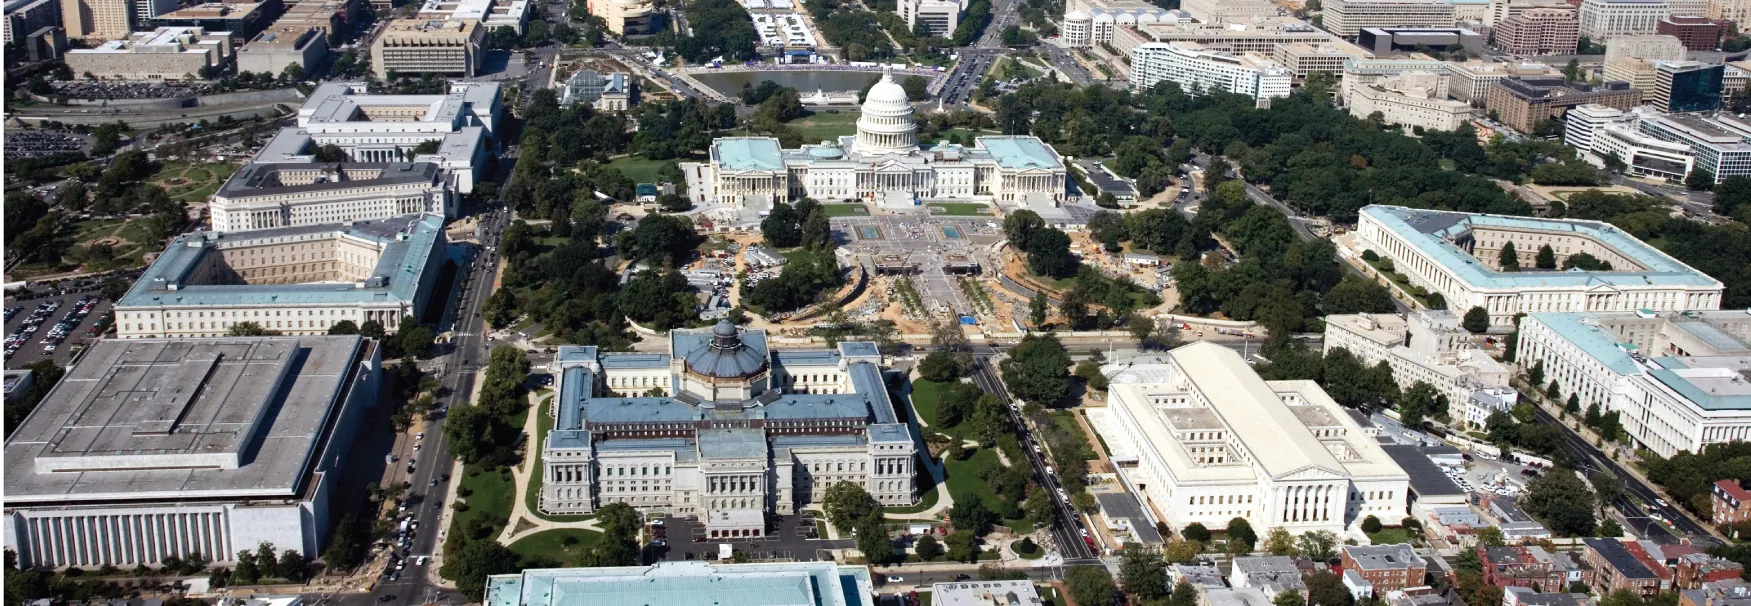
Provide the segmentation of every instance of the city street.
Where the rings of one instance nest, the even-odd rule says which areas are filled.
[[[997,396],[1006,406],[1022,450],[1027,456],[1040,486],[1061,491],[1062,485],[1056,476],[1046,471],[1049,466],[1017,406],[1009,405],[1012,401],[996,370],[991,363],[990,354],[975,351],[973,381],[983,391]],[[1061,555],[1067,565],[1096,563],[1100,553],[1085,542],[1086,528],[1066,498],[1054,498],[1053,503],[1057,516],[1051,530],[1052,544],[1047,546]]]
[[[419,525],[409,552],[410,561],[398,580],[380,582],[370,594],[356,594],[332,598],[331,602],[363,605],[376,604],[383,596],[393,595],[396,599],[380,602],[387,604],[460,603],[460,599],[449,592],[431,584],[427,576],[435,577],[442,543],[444,513],[449,507],[435,508],[430,505],[435,500],[441,502],[449,486],[440,479],[454,476],[454,460],[448,452],[442,425],[443,414],[432,414],[418,431],[425,432],[422,449],[408,452],[418,457],[404,457],[395,465],[413,464],[415,471],[408,480],[412,486],[408,493],[409,512]],[[437,404],[440,410],[455,405],[467,405],[473,390],[476,372],[484,368],[487,355],[482,338],[483,321],[477,313],[490,290],[499,256],[491,254],[481,261],[484,247],[495,246],[508,220],[503,209],[489,212],[480,246],[471,251],[472,258],[466,278],[456,286],[465,290],[454,312],[455,341],[449,352],[441,356],[442,365],[450,370],[439,378],[442,389]],[[421,556],[433,556],[423,565],[412,564]]]
[[[1717,542],[1704,527],[1676,508],[1659,506],[1657,500],[1662,498],[1656,492],[1544,409],[1537,406],[1537,422],[1555,424],[1563,427],[1563,447],[1575,460],[1576,468],[1586,475],[1603,468],[1620,479],[1624,492],[1649,505],[1645,511],[1626,497],[1620,497],[1611,504],[1625,520],[1627,529],[1636,534],[1663,544],[1675,544],[1687,539],[1702,548]],[[1677,533],[1647,516],[1650,510],[1672,521],[1676,527]]]

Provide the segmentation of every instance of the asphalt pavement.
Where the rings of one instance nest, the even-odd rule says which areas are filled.
[[[1686,539],[1702,548],[1716,542],[1706,528],[1675,507],[1658,505],[1663,497],[1552,415],[1542,407],[1536,407],[1537,422],[1562,426],[1563,449],[1574,458],[1577,469],[1590,474],[1602,469],[1609,471],[1620,480],[1626,494],[1648,505],[1645,510],[1627,498],[1620,497],[1611,504],[1625,520],[1631,532],[1662,544],[1674,544]],[[1654,512],[1671,521],[1674,526],[1669,528],[1648,516],[1648,512]]]
[[[424,565],[412,564],[420,556],[435,556],[440,549],[444,509],[431,507],[434,498],[441,502],[449,487],[440,478],[449,477],[454,481],[455,462],[448,450],[442,426],[443,414],[429,415],[422,429],[425,434],[421,450],[414,452],[417,456],[403,458],[397,465],[414,464],[415,471],[408,480],[411,484],[408,511],[419,524],[409,551],[409,562],[396,581],[383,580],[368,594],[351,594],[329,598],[328,603],[353,605],[386,604],[462,603],[460,596],[429,583],[427,568],[440,565],[436,558],[428,558]],[[465,289],[455,311],[454,329],[456,337],[449,352],[440,357],[447,372],[438,379],[445,390],[436,402],[442,410],[454,405],[468,405],[477,371],[483,367],[488,355],[483,346],[483,321],[478,312],[490,288],[497,266],[498,255],[481,256],[486,246],[496,246],[508,219],[502,210],[495,210],[486,224],[487,228],[464,280],[456,286]],[[380,602],[385,595],[395,597]]]
[[[113,307],[113,302],[101,299],[96,287],[87,290],[21,301],[11,297],[6,297],[4,307],[9,310],[16,309],[4,324],[6,335],[13,335],[21,330],[41,303],[60,303],[59,307],[43,318],[39,326],[12,355],[6,357],[4,367],[10,369],[23,368],[45,358],[54,359],[56,364],[65,367],[71,358],[74,349],[101,336],[89,332]],[[43,342],[53,327],[74,311],[76,302],[83,296],[99,297],[100,301],[65,337],[59,344],[51,345]],[[56,349],[51,352],[45,350],[52,346]]]
[[[1028,458],[1038,483],[1058,495],[1052,500],[1056,516],[1050,531],[1053,543],[1050,547],[1057,551],[1069,565],[1098,562],[1099,552],[1090,545],[1086,528],[1080,517],[1071,506],[1056,473],[1048,473],[1049,463],[1044,457],[1042,447],[1033,435],[1019,409],[1010,396],[991,363],[990,354],[976,350],[972,378],[982,391],[995,395],[1003,402],[1011,418],[1021,448]]]

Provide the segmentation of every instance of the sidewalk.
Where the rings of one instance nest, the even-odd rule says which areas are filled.
[[[509,516],[507,525],[498,538],[500,543],[508,546],[520,539],[542,531],[560,529],[579,529],[601,532],[601,528],[595,519],[572,522],[558,522],[545,519],[529,509],[527,494],[530,479],[542,470],[534,468],[539,457],[539,416],[546,414],[539,403],[544,398],[558,397],[556,392],[541,393],[532,390],[528,395],[531,407],[522,432],[527,436],[528,452],[521,464],[513,469],[513,509]]]

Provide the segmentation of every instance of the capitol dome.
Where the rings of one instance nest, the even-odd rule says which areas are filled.
[[[881,80],[870,89],[862,106],[862,114],[857,123],[856,151],[864,153],[904,153],[917,149],[916,126],[913,120],[914,112],[904,88],[894,80],[891,68],[884,67]]]

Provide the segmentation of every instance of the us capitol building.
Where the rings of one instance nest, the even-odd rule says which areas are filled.
[[[559,394],[551,413],[557,422],[542,444],[543,480],[539,509],[548,514],[584,514],[618,501],[643,511],[698,516],[711,539],[765,536],[767,514],[786,515],[823,499],[828,488],[843,481],[858,483],[883,505],[912,505],[918,499],[914,483],[916,440],[907,425],[898,418],[881,373],[881,354],[873,342],[842,343],[835,349],[770,351],[764,330],[740,330],[726,320],[709,329],[670,331],[670,354],[600,352],[595,346],[561,346],[550,369],[559,379]]]
[[[1048,145],[1033,136],[979,136],[972,147],[944,142],[933,145],[919,145],[913,109],[902,86],[894,81],[891,71],[885,69],[881,80],[870,89],[861,108],[856,135],[785,150],[775,137],[733,137],[714,140],[707,163],[684,165],[684,170],[698,171],[707,191],[695,195],[696,202],[712,202],[736,208],[768,209],[772,202],[809,197],[824,201],[852,200],[873,201],[885,206],[916,206],[921,199],[986,200],[1038,207],[1056,207],[1066,202],[1067,176],[1064,160]]]

